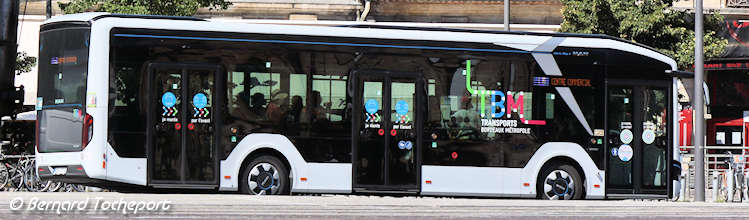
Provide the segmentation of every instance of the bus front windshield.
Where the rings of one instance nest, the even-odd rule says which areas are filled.
[[[40,43],[37,105],[48,107],[68,105],[82,105],[85,99],[87,69],[88,67],[88,56],[90,28],[63,28],[45,31],[40,32]]]

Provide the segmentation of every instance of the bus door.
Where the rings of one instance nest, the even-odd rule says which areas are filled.
[[[354,73],[354,80],[351,85],[354,92],[354,110],[355,114],[353,122],[353,176],[354,190],[359,192],[366,191],[379,191],[405,193],[417,193],[419,189],[420,175],[420,159],[421,127],[421,120],[424,104],[418,104],[424,101],[425,90],[422,77],[415,73],[397,73],[385,71],[359,71]]]
[[[670,167],[672,151],[671,117],[672,95],[669,82],[637,81],[633,80],[621,81],[608,80],[606,90],[606,162],[606,191],[608,197],[666,197],[671,190],[670,177]]]
[[[224,91],[217,87],[220,75],[220,67],[216,65],[168,64],[151,63],[148,70],[150,87],[148,95],[151,99],[148,116],[149,123],[147,128],[148,146],[149,185],[156,187],[171,187],[206,188],[214,188],[217,184],[219,135],[216,134],[221,123],[220,117],[214,117],[222,103],[221,93],[215,91]]]

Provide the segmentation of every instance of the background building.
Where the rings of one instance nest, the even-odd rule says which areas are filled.
[[[708,85],[710,97],[709,104],[709,112],[710,116],[707,122],[707,145],[732,146],[749,146],[746,140],[749,140],[749,0],[704,0],[704,9],[713,10],[708,13],[717,12],[725,17],[724,28],[719,35],[728,40],[729,44],[720,57],[705,61],[705,79]],[[694,0],[676,2],[675,7],[690,10],[694,9]]]

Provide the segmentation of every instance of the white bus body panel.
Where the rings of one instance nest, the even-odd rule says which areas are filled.
[[[107,180],[145,186],[147,182],[148,167],[146,158],[122,158],[118,156],[109,144],[107,144],[107,152],[106,160],[107,164],[106,168],[107,174]]]
[[[301,173],[297,181],[301,183],[299,187],[295,187],[291,192],[316,193],[352,193],[352,163],[307,163],[307,168],[304,173]],[[306,183],[298,180],[303,177],[307,178]]]
[[[226,159],[221,161],[220,166],[220,190],[231,191],[238,190],[241,176],[240,172],[243,161],[254,151],[259,149],[266,148],[276,150],[282,154],[288,162],[290,166],[291,192],[315,192],[346,193],[351,192],[352,171],[350,163],[307,163],[303,158],[296,148],[285,136],[277,134],[250,134],[242,139],[232,151]],[[302,181],[301,178],[306,178],[306,181]]]
[[[94,119],[94,139],[99,139],[103,141],[99,142],[92,142],[89,146],[94,148],[98,148],[102,151],[95,158],[90,160],[97,163],[98,167],[103,168],[106,172],[106,180],[121,182],[139,185],[147,185],[147,158],[125,158],[119,157],[111,146],[107,141],[108,130],[109,88],[109,83],[101,83],[104,82],[110,82],[109,75],[109,51],[110,53],[109,34],[112,27],[103,27],[94,22],[92,26],[91,33],[89,57],[95,57],[98,59],[89,59],[89,71],[87,85],[87,94],[86,99],[87,113],[92,115]],[[106,166],[102,165],[106,162]]]
[[[524,168],[501,168],[479,167],[445,166],[422,166],[422,194],[429,195],[489,196],[526,197],[535,197],[537,177],[541,171],[542,166],[552,158],[562,156],[571,158],[581,166],[586,183],[584,185],[587,197],[591,199],[604,199],[605,180],[604,171],[599,170],[588,154],[578,144],[563,142],[550,142],[543,145],[537,150]],[[525,187],[525,183],[530,184]],[[597,189],[594,185],[598,185]]]
[[[505,168],[483,167],[453,166],[443,166],[423,165],[422,172],[421,194],[426,195],[445,195],[468,196],[506,196],[506,187],[514,182],[512,179],[518,179],[517,171],[521,169]]]

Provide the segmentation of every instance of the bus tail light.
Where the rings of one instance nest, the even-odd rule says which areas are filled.
[[[84,149],[88,145],[91,140],[93,136],[93,122],[94,120],[92,116],[88,114],[86,114],[84,118],[84,120],[82,132],[82,149]]]

